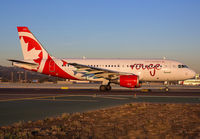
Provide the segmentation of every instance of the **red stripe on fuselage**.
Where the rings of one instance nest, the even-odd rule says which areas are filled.
[[[46,60],[44,68],[42,72],[44,74],[50,75],[63,78],[67,79],[80,80],[70,75],[66,72],[61,69],[53,60],[48,54],[48,59]],[[53,66],[55,67],[50,67]]]

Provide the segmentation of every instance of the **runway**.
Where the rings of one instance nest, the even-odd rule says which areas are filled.
[[[162,89],[157,88],[147,89],[133,90],[127,89],[114,89],[109,92],[101,92],[96,89],[67,89],[49,88],[51,89],[43,88],[0,88],[0,126],[5,125],[11,124],[15,122],[21,121],[25,121],[43,119],[47,117],[59,115],[63,113],[68,113],[83,112],[109,107],[120,105],[133,102],[142,103],[186,103],[191,104],[196,103],[200,103],[200,88],[191,89],[190,87],[187,87],[183,89],[178,88],[176,89],[169,89],[169,92],[166,92]]]

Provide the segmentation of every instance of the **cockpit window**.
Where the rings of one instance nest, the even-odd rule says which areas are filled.
[[[183,65],[182,64],[183,68],[188,68],[188,66],[187,65]]]
[[[178,68],[188,68],[188,66],[186,65],[178,65]]]

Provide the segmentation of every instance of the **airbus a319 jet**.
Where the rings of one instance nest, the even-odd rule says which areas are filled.
[[[99,87],[100,91],[107,91],[111,90],[111,84],[118,84],[123,87],[130,88],[136,88],[140,87],[142,82],[147,81],[176,81],[189,79],[195,77],[195,72],[187,66],[179,62],[174,60],[158,59],[89,59],[85,58],[81,59],[69,59],[71,58],[63,59],[55,58],[48,53],[41,44],[31,32],[27,27],[17,27],[22,50],[24,59],[22,60],[9,60],[13,62],[13,65],[18,67],[48,75],[59,77],[67,79],[78,80],[99,81],[102,83]]]

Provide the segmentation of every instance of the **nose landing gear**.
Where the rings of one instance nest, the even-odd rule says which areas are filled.
[[[168,92],[169,90],[168,86],[165,87],[165,92]]]

